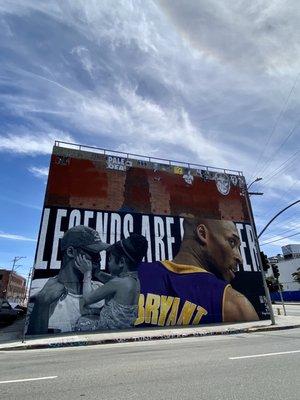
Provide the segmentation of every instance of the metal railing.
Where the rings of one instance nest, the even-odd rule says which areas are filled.
[[[174,166],[183,167],[190,169],[204,169],[208,171],[217,172],[223,172],[221,173],[243,176],[242,171],[229,169],[225,169],[211,166],[207,166],[199,164],[166,159],[162,158],[150,157],[142,155],[131,153],[106,149],[88,145],[84,145],[73,143],[61,141],[55,141],[55,147],[62,147],[82,151],[87,151],[110,156],[120,156],[124,158],[131,159],[135,159],[139,161],[142,161],[160,164],[165,164],[170,166]]]

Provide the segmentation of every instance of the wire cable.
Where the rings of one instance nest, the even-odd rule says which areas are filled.
[[[293,231],[297,229],[300,229],[300,226],[299,225],[293,228],[288,229],[277,234],[275,234],[275,231],[273,231],[271,236],[265,239],[265,240],[269,240],[282,235],[289,232]],[[271,232],[267,232],[270,234],[271,234]]]
[[[260,176],[268,169],[268,165],[269,166],[276,155],[282,148],[290,138],[291,137],[292,137],[295,132],[296,129],[299,124],[300,121],[297,121],[295,125],[293,127],[289,132],[287,136],[285,137],[283,141],[279,146],[271,155],[268,159],[265,164],[262,168],[258,173],[257,175]]]
[[[260,153],[258,160],[254,168],[254,171],[250,179],[251,181],[255,175],[257,175],[256,171],[258,166],[259,165],[264,154],[274,134],[280,119],[284,113],[286,111],[289,100],[297,84],[300,74],[300,72],[296,77],[296,78],[292,87],[278,115],[272,128],[268,138]]]
[[[279,208],[280,205],[282,200],[284,200],[285,195],[289,192],[290,192],[290,189],[294,186],[294,182],[292,182],[289,187],[285,190],[277,200],[273,206],[275,208]],[[265,214],[264,213],[264,217],[266,217],[272,214],[273,212],[272,208],[270,211]]]
[[[300,151],[300,150],[297,150],[296,152],[281,164],[270,174],[269,174],[265,177],[264,184],[267,185],[272,179],[273,178],[280,173],[281,173],[286,170],[287,170],[286,166],[290,167],[296,160],[297,162],[297,158],[293,160],[293,158],[295,158]],[[290,160],[290,164],[289,162]]]
[[[280,241],[287,238],[295,236],[300,234],[300,232],[290,235],[274,240],[262,243],[261,245],[260,243],[260,246],[264,246],[264,245]]]

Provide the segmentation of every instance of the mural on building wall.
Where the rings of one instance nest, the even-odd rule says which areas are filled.
[[[245,321],[268,317],[254,242],[244,190],[245,181],[242,175],[216,172],[149,162],[58,147],[54,147],[52,156],[36,255],[27,322],[27,334],[34,334],[76,331],[110,330],[149,326],[192,325],[230,321]]]

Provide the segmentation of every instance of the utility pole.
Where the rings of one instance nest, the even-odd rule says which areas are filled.
[[[25,303],[29,297],[30,284],[33,268],[32,266],[29,271],[26,283],[24,298],[23,300],[24,302]],[[26,304],[27,306],[27,303]]]
[[[26,258],[26,256],[15,256],[13,260],[12,259],[13,265],[11,271],[9,275],[8,283],[7,285],[6,298],[10,289],[11,283],[11,279],[12,275],[14,272],[16,265],[16,263],[20,260],[24,258]]]
[[[13,264],[12,269],[11,271],[13,272],[17,262],[22,259],[27,257],[25,256],[15,256],[13,260],[12,259]]]
[[[256,227],[254,222],[254,218],[250,201],[248,190],[253,184],[254,183],[261,180],[263,178],[256,178],[250,185],[246,186],[245,194],[246,202],[249,212],[251,226],[254,234],[254,239],[256,251],[258,259],[259,267],[260,267],[263,284],[266,298],[268,307],[270,313],[271,325],[275,325],[276,324],[270,295],[266,280],[265,272],[263,268],[262,258],[261,257],[258,239]]]

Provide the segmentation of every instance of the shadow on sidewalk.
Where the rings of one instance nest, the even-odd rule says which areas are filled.
[[[22,339],[25,320],[25,316],[20,316],[22,317],[17,318],[13,323],[0,329],[0,343],[11,341],[20,340]]]

